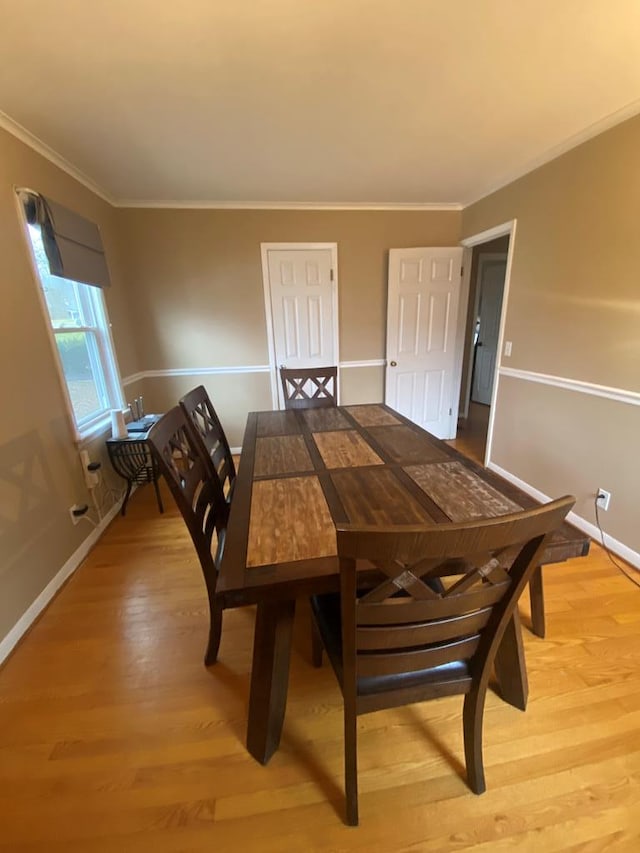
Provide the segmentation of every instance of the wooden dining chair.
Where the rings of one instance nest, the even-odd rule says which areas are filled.
[[[200,444],[205,456],[209,459],[218,478],[221,482],[227,503],[231,503],[236,479],[236,468],[224,430],[205,388],[201,385],[193,389],[182,397],[178,403],[193,426],[195,440]]]
[[[326,407],[332,407],[337,405],[337,366],[293,369],[281,368],[280,372],[286,409],[302,409]]]
[[[147,438],[147,442],[156,461],[159,471],[164,477],[186,524],[201,565],[208,596],[210,615],[210,628],[205,660],[207,666],[216,662],[220,642],[222,623],[222,608],[216,593],[218,570],[223,551],[228,517],[228,507],[220,480],[212,474],[212,468],[207,463],[201,447],[196,443],[193,430],[183,410],[177,405],[164,415],[152,429]]]
[[[319,633],[341,686],[344,704],[346,819],[351,826],[358,823],[357,765],[357,715],[452,694],[464,694],[463,729],[468,784],[477,795],[486,790],[482,750],[482,729],[485,695],[494,660],[521,593],[540,559],[550,534],[560,526],[576,499],[565,497],[532,510],[475,522],[427,527],[378,528],[341,525],[337,527],[337,545],[340,564],[340,593],[313,597],[312,608]],[[385,580],[366,593],[357,592],[357,561],[370,561],[385,575]],[[441,593],[433,580],[444,580]]]

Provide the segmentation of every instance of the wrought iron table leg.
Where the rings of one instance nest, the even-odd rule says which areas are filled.
[[[157,499],[157,502],[160,513],[164,513],[163,505],[159,488],[158,477],[154,475],[153,482],[155,491]]]
[[[128,479],[127,482],[127,487],[126,491],[121,510],[121,516],[125,517],[127,504],[131,493],[132,487],[132,481]]]

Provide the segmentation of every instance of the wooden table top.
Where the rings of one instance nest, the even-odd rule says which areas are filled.
[[[381,403],[332,408],[249,413],[217,590],[227,607],[256,602],[268,597],[296,597],[338,588],[335,523],[345,521],[357,524],[443,524],[497,516],[536,506],[538,502],[500,477],[472,461]],[[555,533],[542,563],[554,563],[588,553],[589,538],[567,523]]]

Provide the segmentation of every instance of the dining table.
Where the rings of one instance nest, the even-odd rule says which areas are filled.
[[[225,608],[257,604],[247,727],[247,748],[254,758],[265,765],[279,746],[286,706],[294,613],[297,599],[339,590],[339,567],[336,546],[336,524],[346,523],[386,527],[398,525],[441,525],[496,517],[537,506],[539,502],[497,474],[471,460],[385,404],[361,404],[334,407],[252,412],[248,415],[216,592]],[[502,699],[524,710],[529,696],[520,619],[517,612],[505,631],[494,665]],[[542,567],[588,554],[589,537],[566,522],[552,536],[530,583],[531,629],[540,637],[545,633]],[[375,567],[362,566],[363,583]]]

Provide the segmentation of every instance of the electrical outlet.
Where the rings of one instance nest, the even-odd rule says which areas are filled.
[[[597,506],[604,511],[608,511],[611,497],[611,493],[599,487],[597,494],[596,499]]]
[[[505,357],[511,357],[512,353],[512,342],[510,341],[506,341],[504,347],[504,353]]]
[[[82,517],[86,513],[88,509],[87,505],[73,504],[69,509],[70,517],[74,526],[78,524]]]
[[[99,473],[100,463],[92,463],[89,454],[86,450],[80,451],[80,458],[84,477],[87,488],[89,490],[96,488],[99,484]]]

